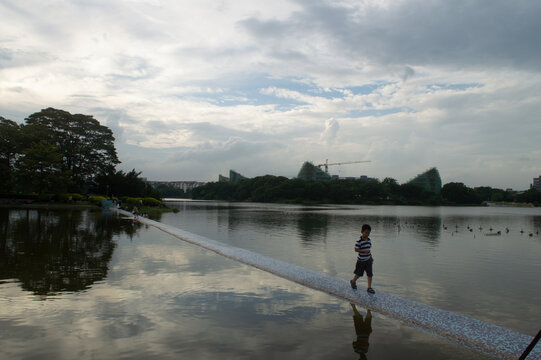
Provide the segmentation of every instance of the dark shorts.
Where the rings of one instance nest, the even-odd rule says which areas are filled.
[[[362,261],[357,260],[356,265],[354,272],[357,276],[362,277],[362,275],[363,277],[365,270],[368,277],[373,277],[372,264],[372,260]]]

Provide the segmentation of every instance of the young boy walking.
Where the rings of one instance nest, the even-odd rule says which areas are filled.
[[[356,282],[358,278],[363,276],[365,271],[367,275],[367,284],[368,282],[367,292],[373,294],[376,292],[371,288],[373,275],[372,266],[374,260],[371,254],[371,241],[369,237],[371,230],[370,225],[364,224],[361,229],[361,234],[360,238],[356,241],[355,246],[355,252],[358,253],[357,258],[356,266],[354,272],[354,277],[350,282],[352,289],[357,289]]]

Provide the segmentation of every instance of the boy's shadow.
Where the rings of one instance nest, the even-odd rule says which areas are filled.
[[[371,323],[372,317],[371,312],[368,308],[365,318],[359,313],[354,304],[351,304],[354,313],[353,316],[355,330],[357,337],[356,341],[353,341],[352,345],[355,353],[359,354],[359,360],[365,360],[367,359],[366,355],[368,351],[369,345],[369,337],[372,330]]]

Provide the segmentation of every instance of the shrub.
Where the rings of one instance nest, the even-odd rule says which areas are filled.
[[[59,194],[55,196],[56,200],[60,201],[61,202],[67,202],[72,201],[74,202],[87,200],[85,196],[78,193],[66,193],[64,194]]]
[[[160,206],[164,204],[160,201],[154,198],[150,197],[146,197],[141,200],[143,200],[143,204],[147,206]]]
[[[88,199],[92,204],[96,205],[101,206],[101,202],[105,200],[107,200],[109,199],[103,196],[93,195],[95,196],[89,196]]]
[[[121,199],[123,207],[124,206],[130,207],[135,206],[141,206],[141,201],[144,206],[162,206],[163,204],[162,202],[154,198],[148,197],[142,198],[136,197],[138,198],[132,197],[122,197]]]
[[[47,194],[43,193],[38,195],[38,199],[36,199],[40,202],[48,202],[52,200],[53,200],[54,195],[52,194]]]

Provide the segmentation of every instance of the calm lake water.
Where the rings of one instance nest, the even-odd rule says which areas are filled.
[[[355,313],[349,303],[222,257],[181,241],[154,228],[149,228],[106,212],[84,211],[0,210],[0,358],[5,359],[110,359],[171,359],[244,358],[388,359],[405,358],[428,359],[489,359],[482,355],[375,313],[367,320],[367,310],[358,306]],[[169,203],[180,212],[163,214],[160,221],[211,238],[345,279],[350,278],[355,261],[353,246],[363,223],[371,223],[374,259],[374,288],[532,335],[539,330],[541,307],[541,220],[541,209],[356,206],[305,206],[186,201]],[[498,231],[501,235],[487,236]]]

